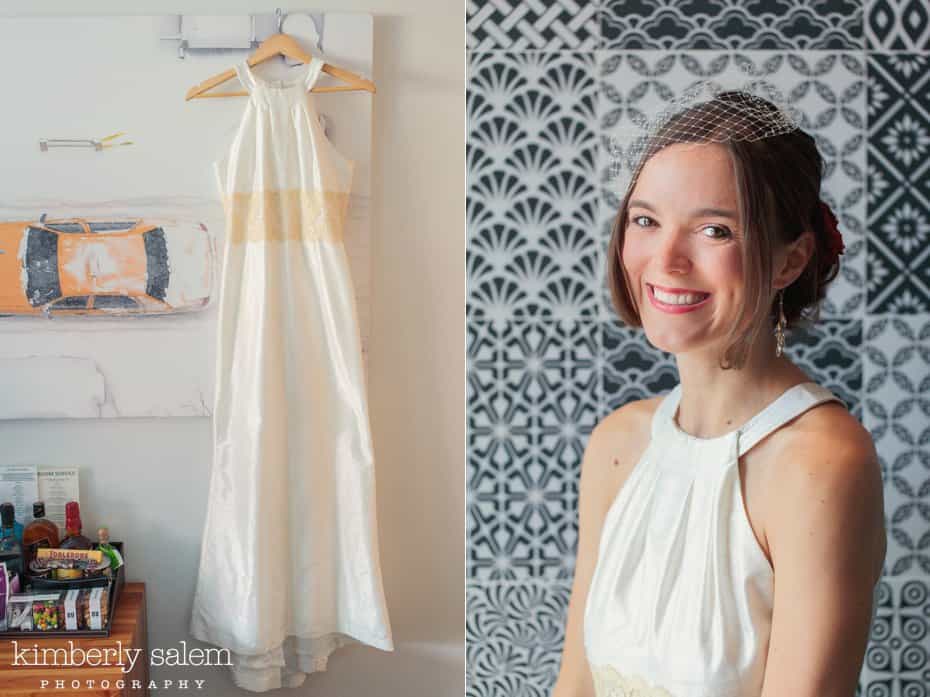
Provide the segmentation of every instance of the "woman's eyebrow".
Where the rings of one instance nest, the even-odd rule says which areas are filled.
[[[737,213],[729,210],[716,208],[702,208],[692,212],[690,217],[711,216],[715,216],[728,218],[738,223],[739,219]],[[629,202],[628,207],[631,208],[635,206],[647,209],[657,214],[658,212],[655,207],[641,199],[634,199]]]

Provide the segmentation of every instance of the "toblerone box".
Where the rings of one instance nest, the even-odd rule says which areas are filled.
[[[49,548],[39,548],[36,552],[36,558],[43,560],[80,561],[98,564],[102,561],[102,552],[99,550],[85,550],[71,549]]]

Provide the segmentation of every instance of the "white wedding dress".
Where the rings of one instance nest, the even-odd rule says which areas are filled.
[[[325,669],[330,652],[344,645],[362,643],[392,652],[393,644],[381,578],[376,523],[374,467],[356,308],[343,237],[354,163],[340,154],[325,136],[310,90],[321,72],[323,60],[318,58],[291,71],[298,77],[278,82],[257,76],[247,64],[237,66],[238,76],[251,95],[227,156],[215,165],[227,219],[219,309],[213,464],[191,629],[194,638],[231,650],[233,679],[242,688],[258,691],[301,684],[308,673]]]

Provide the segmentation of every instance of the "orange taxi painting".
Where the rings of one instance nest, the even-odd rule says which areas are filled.
[[[0,315],[140,315],[175,313],[201,309],[209,303],[213,280],[213,245],[205,225],[156,224],[139,219],[106,218],[92,219],[74,218],[50,220],[43,215],[37,222],[0,222]]]

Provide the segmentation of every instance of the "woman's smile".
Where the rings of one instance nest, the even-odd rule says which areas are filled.
[[[705,305],[709,299],[711,294],[704,292],[680,288],[670,288],[646,283],[648,296],[652,304],[661,311],[672,314],[679,314],[696,310]]]

